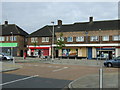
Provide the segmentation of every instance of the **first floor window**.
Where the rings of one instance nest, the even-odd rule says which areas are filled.
[[[76,41],[79,42],[83,42],[84,40],[84,36],[79,36],[81,37],[76,37]]]
[[[120,35],[117,35],[113,36],[113,41],[119,41],[120,39]]]
[[[57,40],[60,40],[64,41],[64,37],[61,37],[57,38]]]
[[[102,39],[104,41],[109,41],[109,36],[103,36]]]
[[[9,41],[9,37],[7,35],[6,40],[7,41]]]
[[[42,37],[42,42],[49,42],[49,37]]]
[[[98,41],[99,39],[99,37],[97,36],[91,36],[90,39],[90,41]]]
[[[0,38],[0,41],[5,41],[5,39],[2,35]]]
[[[31,37],[31,42],[38,42],[38,38],[37,37],[33,37],[32,39]]]
[[[17,41],[17,37],[15,36],[10,36],[10,41]]]
[[[73,37],[67,37],[67,42],[73,42]]]

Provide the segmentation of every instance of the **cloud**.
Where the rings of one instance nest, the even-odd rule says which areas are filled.
[[[116,19],[118,15],[118,3],[108,2],[107,3],[103,2],[99,3],[100,2],[15,2],[5,2],[3,3],[2,4],[2,10],[3,8],[2,17],[3,21],[2,21],[3,23],[5,19],[9,20],[10,23],[14,23],[19,25],[20,27],[24,29],[28,32],[30,33],[38,29],[39,29],[48,24],[50,25],[51,23],[49,22],[54,21],[56,22],[55,24],[57,24],[57,22],[58,19],[62,19],[64,24],[69,23],[79,22],[88,21],[88,17],[91,16],[93,16],[95,20],[97,20]]]

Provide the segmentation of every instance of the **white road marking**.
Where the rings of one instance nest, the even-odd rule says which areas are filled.
[[[54,72],[55,72],[63,70],[68,68],[69,67],[64,67],[62,68],[51,71]]]
[[[9,84],[20,81],[26,80],[31,78],[38,77],[40,75],[36,75],[28,77],[20,79],[19,79],[12,81],[0,84],[0,86],[6,85]]]

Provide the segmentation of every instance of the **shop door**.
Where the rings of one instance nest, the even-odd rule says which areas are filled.
[[[23,50],[20,50],[20,56],[23,57]]]
[[[47,49],[45,50],[44,48],[43,52],[43,56],[49,56],[49,50]]]
[[[88,50],[88,59],[92,59],[92,47],[89,47]]]
[[[58,50],[56,50],[56,58],[58,58]]]
[[[109,51],[109,59],[112,59],[112,51]]]

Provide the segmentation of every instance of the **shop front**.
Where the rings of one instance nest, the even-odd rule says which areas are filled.
[[[13,56],[17,56],[18,48],[18,43],[0,43],[0,49],[1,51],[0,52],[4,53],[8,53],[6,54],[11,55],[11,52]]]
[[[34,56],[41,57],[50,56],[50,50],[49,52],[50,48],[51,47],[27,47],[29,48],[28,53],[27,51],[28,56]]]
[[[99,58],[104,59],[111,59],[115,57],[115,47],[96,47],[96,52],[97,50],[96,54],[97,52],[96,56],[97,54],[97,59],[101,59]]]

